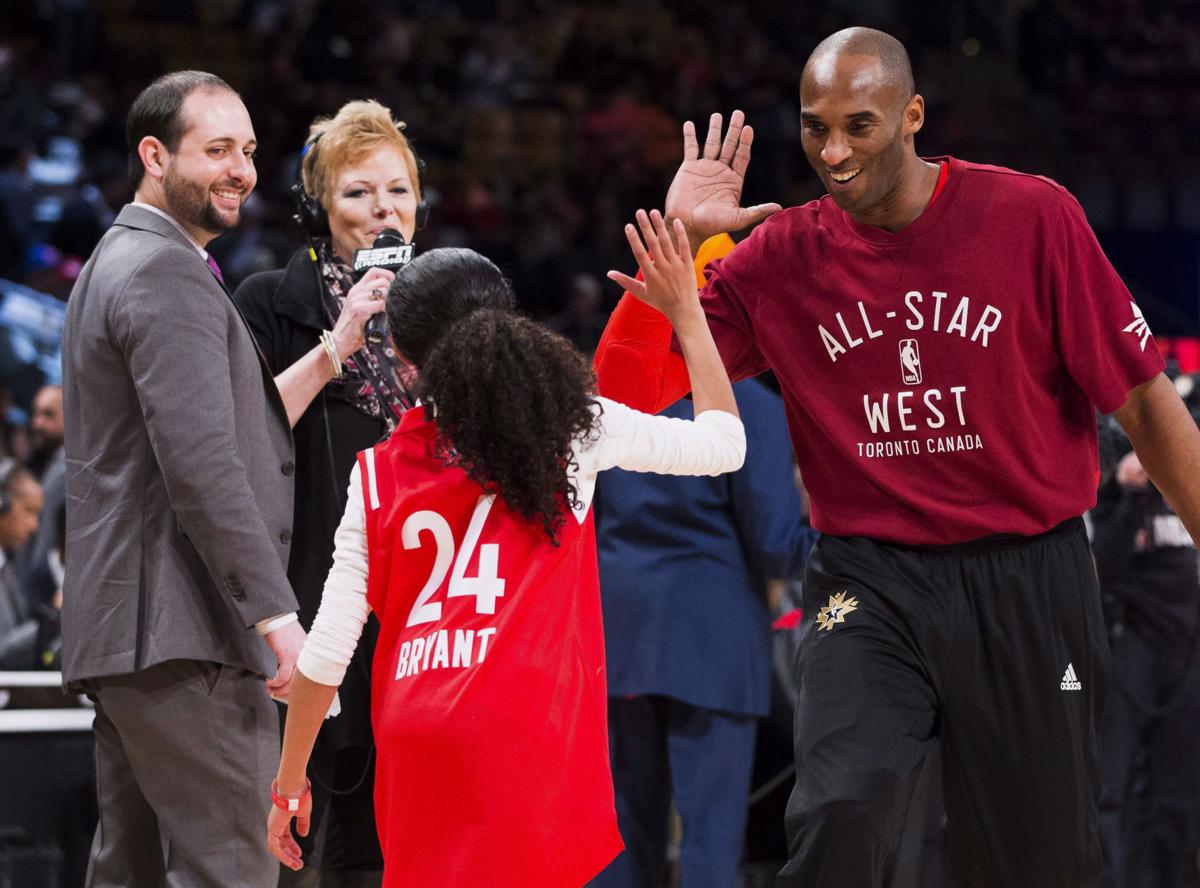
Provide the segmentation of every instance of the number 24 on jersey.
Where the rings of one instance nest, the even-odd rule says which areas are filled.
[[[435,552],[433,569],[410,610],[406,628],[440,620],[442,613],[442,602],[431,600],[442,585],[449,571],[450,578],[446,597],[474,597],[476,614],[495,614],[496,600],[504,595],[505,579],[498,577],[499,545],[495,543],[479,544],[479,538],[495,499],[495,495],[482,495],[477,502],[460,548],[456,551],[452,528],[440,513],[430,510],[417,511],[407,518],[400,529],[404,550],[422,548],[422,532],[432,535]],[[466,576],[466,570],[477,548],[479,552],[478,573],[473,577]]]

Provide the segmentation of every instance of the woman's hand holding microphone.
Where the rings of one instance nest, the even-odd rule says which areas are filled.
[[[370,269],[350,290],[345,297],[340,314],[331,332],[333,341],[338,353],[338,357],[342,362],[350,355],[363,347],[365,340],[365,326],[372,316],[385,310],[386,293],[395,275],[392,271],[378,267]]]

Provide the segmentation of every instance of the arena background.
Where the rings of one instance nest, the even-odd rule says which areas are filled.
[[[917,144],[924,155],[949,154],[1051,176],[1076,193],[1110,256],[1160,335],[1194,335],[1200,325],[1200,163],[1190,147],[1200,141],[1200,13],[1194,3],[1054,0],[841,0],[835,3],[423,2],[288,0],[214,0],[161,4],[147,0],[42,0],[7,4],[0,40],[1,277],[65,298],[78,267],[127,195],[122,127],[125,111],[140,88],[164,71],[192,66],[216,72],[244,93],[259,137],[259,185],[239,228],[213,244],[231,284],[257,269],[279,267],[300,241],[285,198],[308,123],[352,98],[375,96],[403,118],[428,168],[426,184],[437,204],[431,225],[417,237],[419,247],[465,243],[496,259],[512,276],[523,304],[589,347],[618,294],[602,273],[629,264],[620,225],[639,207],[659,206],[679,157],[679,122],[742,107],[757,131],[746,200],[795,204],[820,194],[799,147],[797,83],[801,64],[819,38],[849,23],[884,27],[908,44],[929,116]]]
[[[417,235],[418,249],[467,244],[493,258],[513,277],[523,307],[591,349],[618,294],[603,272],[630,265],[621,227],[638,207],[659,207],[680,155],[680,122],[742,107],[757,132],[744,202],[803,203],[821,191],[800,150],[797,85],[802,62],[820,38],[843,26],[860,23],[889,30],[908,45],[928,117],[917,146],[925,156],[949,154],[1051,176],[1071,189],[1162,343],[1187,372],[1200,365],[1200,87],[1200,7],[1188,0],[842,0],[828,3],[482,2],[323,0],[8,0],[0,29],[0,295],[0,371],[5,452],[26,423],[29,400],[43,380],[57,380],[56,342],[62,304],[91,249],[129,195],[123,117],[134,96],[153,78],[171,69],[200,68],[221,75],[243,94],[257,130],[259,183],[239,227],[211,245],[231,286],[256,270],[281,267],[301,240],[285,197],[310,120],[354,98],[376,97],[403,119],[427,168],[424,185],[434,205],[431,225]],[[55,753],[40,741],[7,762],[2,781],[11,789],[19,761],[59,763],[46,793],[84,793],[72,762],[88,750],[67,738]]]

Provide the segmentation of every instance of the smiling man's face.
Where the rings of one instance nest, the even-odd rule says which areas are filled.
[[[808,160],[839,207],[855,217],[871,217],[898,193],[905,167],[906,141],[923,120],[923,100],[918,96],[906,96],[893,78],[889,78],[880,59],[872,55],[832,52],[812,61],[805,70],[800,89],[802,144]]]
[[[167,153],[163,179],[163,192],[167,211],[186,227],[204,233],[209,237],[196,237],[202,242],[236,226],[240,219],[240,209],[256,185],[257,176],[253,158],[257,144],[249,114],[237,94],[221,89],[197,89],[187,96],[179,112],[188,124],[176,151]]]

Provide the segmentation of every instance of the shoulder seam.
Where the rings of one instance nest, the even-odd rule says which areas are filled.
[[[111,314],[123,301],[126,296],[128,289],[142,268],[156,258],[162,253],[170,250],[174,247],[183,250],[191,249],[153,232],[149,232],[161,238],[164,243],[153,246],[135,267],[130,270],[120,291],[113,300],[109,310],[110,315],[109,319],[110,327],[112,322]]]
[[[1067,195],[1071,194],[1063,185],[1043,175],[988,165],[969,164],[962,172],[967,173],[992,174],[1002,176],[1014,177],[1030,181],[1049,188],[1060,194]]]
[[[112,320],[111,314],[123,301],[126,295],[128,289],[134,279],[144,266],[152,260],[167,244],[156,246],[149,251],[134,268],[132,268],[126,277],[124,284],[114,299],[109,309],[110,316],[109,321],[111,326]]]

